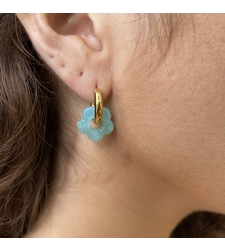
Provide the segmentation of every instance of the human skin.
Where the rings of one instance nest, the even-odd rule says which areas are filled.
[[[60,81],[59,95],[60,99],[61,131],[59,153],[55,168],[54,186],[51,191],[48,202],[33,230],[27,233],[26,237],[168,237],[179,221],[194,211],[204,210],[225,213],[225,56],[225,15],[201,14],[178,16],[174,15],[171,23],[162,21],[163,15],[155,14],[143,15],[129,14],[17,14],[40,55],[58,76]],[[93,102],[93,91],[96,85],[101,89],[105,106],[111,110],[115,127],[114,132],[98,142],[92,142],[84,135],[77,132],[76,125],[80,118],[83,109]],[[170,16],[165,16],[166,21]]]

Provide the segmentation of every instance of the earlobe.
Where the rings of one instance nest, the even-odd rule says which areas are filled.
[[[62,81],[81,97],[91,103],[93,99],[93,91],[95,87],[101,88],[104,100],[111,92],[110,67],[110,53],[106,50],[105,50],[102,38],[97,36],[95,32],[95,25],[90,17],[86,14],[17,14],[18,17],[25,28],[33,44],[40,55],[44,60],[59,77]]]

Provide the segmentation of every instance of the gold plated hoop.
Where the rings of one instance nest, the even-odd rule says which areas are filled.
[[[93,141],[97,141],[101,140],[104,135],[108,135],[112,132],[114,128],[114,124],[111,120],[111,113],[109,109],[105,107],[103,109],[103,101],[101,91],[97,88],[95,89],[94,90],[94,103],[91,104],[91,108],[90,106],[84,109],[82,113],[82,117],[80,121],[79,121],[77,125],[79,132],[86,135],[89,139]],[[92,121],[95,125],[92,126]]]
[[[96,88],[94,90],[94,104],[91,105],[95,108],[95,115],[94,122],[97,124],[101,123],[103,112],[103,102],[102,95],[100,89]]]

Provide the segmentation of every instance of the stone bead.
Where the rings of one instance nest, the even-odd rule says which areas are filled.
[[[80,132],[87,135],[88,138],[93,141],[97,141],[101,140],[103,136],[109,134],[113,131],[114,127],[114,125],[112,121],[110,120],[111,118],[111,114],[110,110],[104,107],[103,110],[102,122],[101,126],[97,129],[92,128],[90,125],[92,119],[94,119],[94,111],[95,111],[94,107],[88,107],[83,111],[81,120],[79,121],[77,125]]]

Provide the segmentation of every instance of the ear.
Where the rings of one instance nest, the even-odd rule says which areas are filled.
[[[84,14],[16,14],[25,28],[33,44],[37,51],[43,59],[67,86],[68,86],[83,99],[89,102],[93,102],[93,91],[96,87],[100,88],[104,99],[110,94],[111,90],[110,56],[110,52],[106,37],[107,37],[107,26],[100,18],[96,18],[94,14],[90,15]]]

